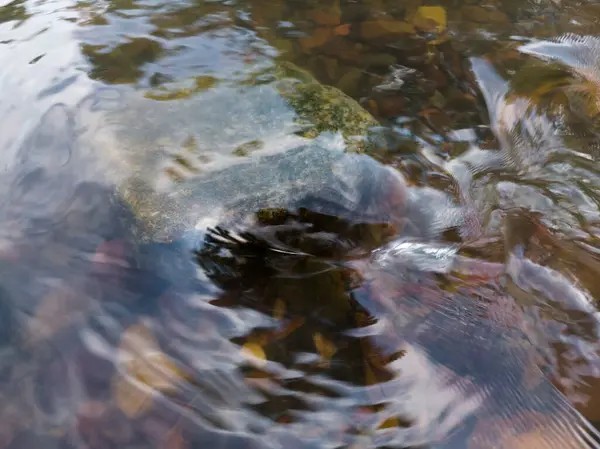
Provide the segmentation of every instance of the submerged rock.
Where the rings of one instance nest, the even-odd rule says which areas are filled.
[[[315,137],[324,132],[340,132],[351,150],[364,150],[369,147],[366,143],[352,140],[351,137],[367,137],[371,127],[380,125],[362,106],[339,89],[334,87],[321,84],[309,73],[290,63],[280,63],[276,72],[276,78],[282,80],[276,85],[279,91],[293,109],[306,124],[308,129],[302,134],[307,137]]]
[[[159,194],[143,188],[130,188],[124,191],[125,196],[142,217],[147,217],[151,225],[151,236],[159,239],[176,236],[194,230],[202,234],[207,227],[222,226],[227,228],[244,227],[254,223],[256,212],[266,208],[305,209],[345,219],[355,223],[376,224],[389,223],[407,235],[432,238],[447,229],[465,225],[465,212],[445,194],[429,188],[408,188],[403,177],[395,169],[383,165],[367,154],[348,153],[341,137],[324,134],[315,139],[296,138],[280,141],[282,148],[269,146],[251,153],[246,157],[237,156],[235,162],[208,163],[201,172],[173,184]]]
[[[101,111],[98,129],[89,137],[105,147],[109,141],[123,161],[122,171],[114,176],[123,196],[147,225],[150,237],[162,239],[194,227],[200,217],[214,219],[218,210],[226,210],[235,215],[253,212],[252,207],[294,207],[300,198],[327,193],[321,200],[342,205],[347,210],[362,210],[366,216],[371,216],[368,192],[363,184],[372,179],[392,177],[401,184],[400,176],[392,170],[381,166],[367,156],[352,155],[348,153],[367,151],[371,144],[367,135],[378,122],[355,101],[334,87],[321,85],[309,73],[290,64],[280,63],[271,70],[269,83],[238,87],[217,87],[177,101],[157,101],[126,91],[116,101],[104,101],[101,96],[89,100]],[[376,212],[377,218],[398,213],[390,210]]]
[[[272,108],[267,114],[273,114],[269,119],[289,121],[290,108],[296,116],[293,120],[306,137],[315,137],[323,131],[340,132],[352,148],[357,150],[364,149],[364,145],[351,140],[352,137],[366,137],[371,127],[378,126],[378,122],[353,99],[337,88],[320,83],[312,74],[290,62],[282,61],[258,73],[255,79],[251,79],[248,84],[255,87],[264,83],[264,79],[268,80],[267,84],[274,88],[281,98],[279,104],[275,104],[271,98],[263,92],[266,97],[262,100],[243,89],[229,88],[220,89],[221,99],[231,106],[235,106],[235,102],[251,103],[254,110],[250,112],[266,111],[259,105],[264,102]],[[196,94],[206,91],[206,87],[199,88],[196,82],[196,87],[189,89],[180,89],[173,91],[148,92],[145,96],[156,101],[188,100],[196,104],[211,96]],[[252,129],[254,124],[260,126],[261,118],[252,114],[240,122],[234,122],[232,116],[228,126],[234,126],[236,130],[243,126]],[[215,125],[215,119],[227,119],[227,114],[209,120],[200,116],[209,127]],[[214,127],[213,132],[221,129]],[[204,127],[203,123],[197,125]],[[277,117],[283,113],[283,117]]]
[[[362,38],[368,41],[376,39],[383,39],[392,40],[415,33],[415,29],[413,25],[407,22],[398,20],[375,20],[371,21],[365,21],[360,24],[360,34]]]

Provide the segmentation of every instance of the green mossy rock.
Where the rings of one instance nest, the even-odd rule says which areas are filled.
[[[344,156],[344,152],[366,152],[368,148],[368,132],[379,123],[355,101],[336,88],[320,84],[311,74],[290,63],[279,62],[244,85],[228,86],[216,83],[176,92],[164,92],[159,96],[126,91],[123,99],[108,111],[106,121],[115,132],[113,137],[119,158],[123,158],[125,175],[120,183],[121,193],[147,226],[149,237],[163,239],[193,225],[186,218],[191,207],[210,205],[216,209],[242,193],[251,190],[268,196],[277,190],[286,191],[297,167],[285,162],[291,149],[319,147],[317,159],[295,155],[298,164],[316,164],[315,173],[311,173],[313,184],[300,187],[308,192],[326,178],[332,161]],[[215,172],[224,173],[225,178],[247,163],[259,166],[266,160],[262,156],[279,152],[281,160],[270,167],[247,170],[245,177],[233,176],[229,184],[221,182]],[[285,173],[271,173],[270,170],[289,170]],[[286,201],[279,201],[280,206],[287,206]]]
[[[298,115],[298,121],[303,129],[302,136],[309,138],[313,138],[324,132],[340,132],[351,151],[364,151],[368,149],[368,142],[364,139],[370,134],[370,129],[379,125],[376,119],[357,102],[348,96],[338,88],[321,84],[308,72],[288,62],[278,63],[275,72],[275,76],[278,81],[277,89]]]

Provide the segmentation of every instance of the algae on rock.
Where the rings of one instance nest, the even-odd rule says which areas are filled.
[[[340,89],[333,86],[322,84],[309,72],[288,61],[275,61],[272,66],[258,70],[250,75],[240,86],[254,86],[267,83],[272,84],[281,96],[297,115],[295,122],[300,126],[301,130],[298,134],[304,137],[313,138],[324,132],[341,133],[350,151],[366,151],[369,146],[365,141],[370,132],[370,128],[378,126],[379,122],[355,100]],[[159,100],[175,100],[190,97],[207,89],[201,88],[180,89],[175,92],[165,92],[163,87],[160,95],[148,93],[146,97]]]
[[[313,138],[324,132],[340,132],[350,150],[365,151],[368,147],[364,139],[369,135],[370,128],[378,126],[378,121],[355,100],[336,87],[322,84],[309,72],[288,61],[277,61],[272,66],[251,74],[248,80],[240,85],[253,86],[264,83],[265,77],[274,86],[282,97],[298,116],[295,121],[302,129],[298,134],[304,137]],[[146,98],[163,101],[188,99],[210,88],[214,88],[216,84],[206,86],[197,82],[193,87],[183,89],[178,88],[173,91],[167,89],[163,86],[159,92],[150,91],[146,93]]]
[[[365,139],[369,134],[371,128],[379,125],[376,119],[356,101],[348,96],[338,88],[321,84],[308,72],[288,62],[279,62],[275,70],[276,87],[283,97],[299,116],[297,120],[304,130],[300,134],[308,138],[313,138],[324,132],[340,132],[350,151],[365,151],[369,148]]]

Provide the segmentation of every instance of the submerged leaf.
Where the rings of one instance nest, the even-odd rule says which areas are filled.
[[[284,318],[286,309],[286,305],[284,301],[280,299],[277,299],[275,303],[273,313],[273,317],[278,320],[282,320]]]
[[[161,350],[150,329],[143,324],[136,324],[127,329],[122,338],[118,354],[121,364],[123,375],[152,389],[163,393],[173,391],[177,383],[187,379],[187,375],[181,371],[177,365],[165,354]]]
[[[324,361],[329,361],[332,357],[337,351],[337,349],[333,343],[321,335],[323,334],[316,332],[313,336],[314,343],[317,350]]]
[[[334,35],[339,36],[345,36],[349,34],[351,30],[351,25],[349,24],[342,24],[344,25],[340,25],[335,28],[334,29]]]
[[[414,21],[415,26],[422,29],[434,31],[439,33],[445,30],[447,26],[447,21],[446,12],[444,8],[440,6],[422,6],[418,8]]]
[[[184,377],[173,362],[163,353],[152,354],[132,360],[126,364],[129,374],[138,381],[158,391],[165,392],[174,390],[175,384]]]
[[[132,418],[142,415],[152,407],[152,397],[154,392],[165,393],[175,392],[177,384],[188,378],[169,357],[161,351],[160,347],[149,327],[143,323],[139,323],[130,327],[124,332],[118,349],[117,358],[120,363],[120,372],[113,381],[113,397],[118,407],[128,416]]]
[[[241,350],[241,354],[250,361],[250,362],[259,367],[266,365],[266,355],[262,347],[259,344],[250,342],[243,345]]]
[[[27,345],[35,346],[41,342],[47,340],[61,331],[84,319],[87,308],[90,306],[88,298],[70,287],[61,287],[52,290],[44,297],[36,309],[34,315],[28,321],[24,339]]]
[[[190,446],[185,439],[182,434],[182,430],[180,425],[176,425],[170,430],[160,446],[159,445],[159,449],[186,449]]]
[[[303,325],[306,320],[302,317],[295,317],[275,334],[275,338],[282,339],[286,337]]]
[[[145,323],[139,323],[134,325],[133,325],[126,329],[122,336],[120,344],[118,349],[120,354],[123,356],[133,357],[132,353],[137,353],[143,351],[152,351],[159,350],[159,346],[150,328]]]
[[[114,381],[112,390],[114,400],[120,410],[130,418],[136,418],[146,413],[152,407],[152,394],[149,392],[136,387],[125,378],[119,375]]]
[[[399,427],[399,420],[395,417],[390,417],[378,426],[378,429],[384,429],[388,428]]]

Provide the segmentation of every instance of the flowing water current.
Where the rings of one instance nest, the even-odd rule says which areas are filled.
[[[50,448],[97,449],[295,448],[568,449],[600,447],[600,167],[600,4],[593,1],[367,0],[177,0],[14,0],[0,5],[0,449]]]

